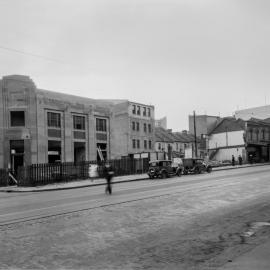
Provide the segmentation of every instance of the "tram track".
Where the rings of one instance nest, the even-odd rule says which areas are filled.
[[[208,178],[197,176],[195,177],[199,179],[194,179],[181,182],[165,183],[159,183],[154,186],[149,186],[133,187],[131,188],[122,186],[119,190],[117,190],[115,195],[109,196],[105,196],[102,194],[93,194],[89,196],[81,197],[81,201],[76,201],[76,197],[72,199],[75,201],[59,204],[59,200],[55,200],[53,205],[37,208],[3,214],[0,214],[0,227],[8,226],[26,222],[37,221],[49,218],[87,211],[94,209],[144,200],[149,199],[154,199],[160,197],[176,194],[185,194],[189,192],[199,190],[203,192],[209,189],[217,187],[217,183],[219,184],[219,188],[222,189],[229,188],[235,185],[240,185],[243,181],[243,179],[234,180],[232,184],[232,179],[246,174],[244,173],[231,174],[233,175],[216,176],[212,175]],[[252,176],[256,174],[258,178],[258,172],[249,172],[245,180],[245,184],[255,181]],[[260,173],[264,173],[270,169],[265,169],[260,171]],[[64,198],[60,200],[64,202]],[[43,214],[39,212],[43,210]]]

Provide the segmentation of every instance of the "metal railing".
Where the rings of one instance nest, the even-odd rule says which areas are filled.
[[[91,176],[90,171],[92,165],[95,165],[97,178],[103,178],[103,170],[105,163],[109,163],[113,168],[115,176],[132,175],[130,174],[146,173],[148,169],[149,163],[149,159],[147,158],[137,159],[125,158],[123,159],[113,160],[109,160],[105,162],[89,161],[82,162],[78,163],[67,162],[63,163],[57,163],[35,164],[28,166],[24,167],[20,167],[17,174],[18,186],[31,186],[44,185],[52,183],[73,181],[85,179],[89,179]]]

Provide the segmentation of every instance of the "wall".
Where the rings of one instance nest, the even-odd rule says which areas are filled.
[[[232,157],[232,155],[234,155],[236,162],[237,160],[239,155],[241,155],[244,161],[246,158],[246,152],[244,147],[238,147],[236,148],[231,148],[223,149],[219,149],[215,156],[214,160],[221,161],[226,161],[224,160],[231,161]]]
[[[220,147],[224,147],[242,145],[244,144],[244,140],[243,137],[244,131],[235,131],[231,132],[227,132],[209,135],[209,149],[214,149]]]

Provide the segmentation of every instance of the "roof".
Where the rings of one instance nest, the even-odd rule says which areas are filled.
[[[187,143],[194,142],[195,140],[195,136],[192,134],[190,134],[182,132],[175,132],[173,133],[176,138],[176,142],[180,142]],[[201,141],[199,140],[201,139],[197,137],[197,142]]]
[[[174,135],[165,129],[161,127],[156,127],[155,129],[155,133],[156,141],[159,142],[166,142],[171,143],[175,142],[175,138]]]
[[[157,127],[156,126],[155,131],[156,142],[163,142],[172,143],[176,142],[187,143],[194,142],[195,140],[195,138],[193,134],[189,134],[182,132],[172,132],[165,129],[161,127]],[[198,143],[200,140],[198,137],[197,139]]]
[[[227,132],[240,131],[245,129],[245,121],[241,119],[236,119],[233,117],[226,117],[221,119],[209,134],[215,134]]]

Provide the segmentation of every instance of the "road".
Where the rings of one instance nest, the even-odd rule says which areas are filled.
[[[0,193],[0,228],[1,232],[0,263],[1,269],[14,268],[38,268],[57,269],[61,268],[116,269],[215,269],[237,253],[242,253],[267,238],[268,232],[266,228],[257,233],[257,238],[245,239],[240,235],[248,229],[249,222],[260,221],[269,221],[270,211],[270,167],[264,166],[236,170],[220,171],[207,174],[117,184],[113,185],[113,195],[105,195],[103,186],[66,190],[35,193]]]

